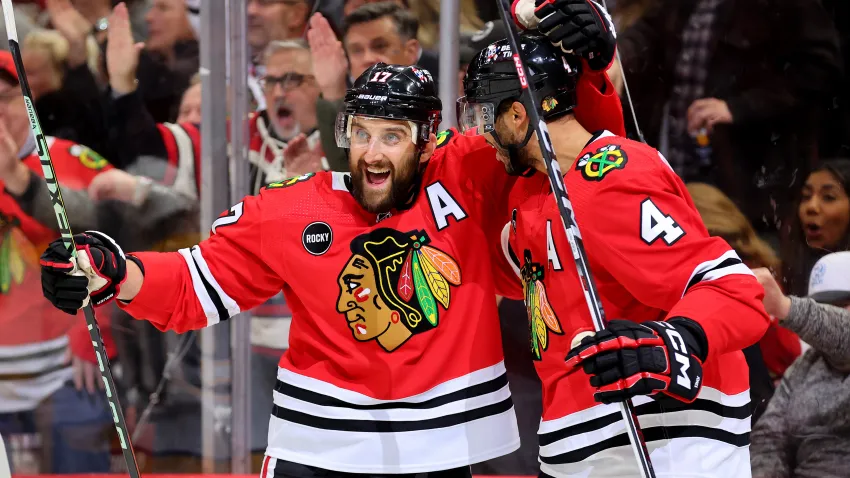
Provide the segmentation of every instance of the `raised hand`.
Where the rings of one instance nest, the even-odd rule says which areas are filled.
[[[139,61],[139,54],[144,47],[144,43],[135,43],[132,34],[127,7],[124,3],[120,3],[114,8],[109,20],[109,28],[107,32],[106,63],[110,85],[113,91],[120,94],[127,94],[136,90],[136,72]]]
[[[88,55],[86,43],[93,27],[91,23],[71,4],[70,0],[46,0],[46,9],[53,27],[68,41],[69,47],[67,62],[69,67],[76,68],[86,63]]]
[[[295,176],[313,172],[321,171],[323,169],[322,162],[323,153],[321,147],[321,143],[317,141],[315,145],[311,148],[305,134],[300,134],[289,142],[283,152],[284,165],[287,176]]]
[[[349,63],[342,44],[336,37],[329,23],[320,13],[315,13],[311,19],[307,35],[308,43],[314,59],[313,68],[316,79],[323,97],[329,101],[344,99],[346,89],[345,77],[349,69]]]

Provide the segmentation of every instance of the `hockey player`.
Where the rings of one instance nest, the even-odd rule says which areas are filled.
[[[362,476],[417,473],[421,476],[470,477],[469,465],[512,452],[519,446],[515,417],[505,374],[489,254],[499,249],[498,234],[509,215],[505,198],[513,182],[482,137],[466,137],[449,130],[435,135],[442,107],[431,74],[418,68],[377,65],[364,72],[346,96],[346,110],[339,116],[337,143],[348,150],[351,174],[320,172],[273,183],[256,196],[247,197],[214,222],[210,239],[180,252],[124,254],[110,238],[95,232],[77,235],[79,270],[68,276],[73,266],[60,241],[53,244],[42,257],[42,278],[45,295],[57,307],[74,314],[89,298],[97,306],[115,299],[130,315],[148,320],[160,329],[182,331],[213,325],[258,305],[282,289],[293,312],[288,351],[280,358],[263,477],[334,476],[341,472]]]
[[[541,36],[522,35],[520,41],[530,73],[527,84],[535,88],[559,163],[604,309],[609,321],[606,331],[595,333],[557,207],[550,191],[545,165],[527,111],[537,106],[526,103],[511,55],[489,54],[511,50],[508,41],[496,42],[475,57],[468,70],[458,116],[462,131],[483,131],[510,173],[536,175],[520,180],[537,186],[539,194],[512,204],[512,219],[503,232],[504,248],[521,280],[529,317],[532,353],[543,385],[543,415],[539,431],[541,477],[625,477],[640,476],[616,402],[633,398],[656,473],[660,477],[742,478],[750,476],[749,454],[750,410],[747,366],[741,350],[757,341],[767,328],[768,318],[761,304],[763,289],[725,241],[709,236],[684,186],[657,150],[606,131],[589,132],[574,118],[576,77],[580,66],[575,57],[562,52]]]

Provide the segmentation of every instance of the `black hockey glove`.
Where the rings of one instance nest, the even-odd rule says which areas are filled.
[[[42,255],[40,259],[43,294],[55,307],[69,314],[76,315],[77,310],[88,304],[90,299],[95,307],[101,306],[118,296],[121,285],[126,277],[126,258],[120,247],[107,235],[94,231],[88,231],[83,234],[78,234],[73,237],[77,247],[76,265],[62,239],[54,240]]]
[[[616,38],[613,25],[603,8],[598,4],[589,0],[536,0],[534,13],[539,21],[536,29],[547,36],[551,42],[566,52],[572,52],[586,59],[591,69],[596,70],[605,69],[613,61],[616,47]]]
[[[652,395],[661,392],[682,402],[690,403],[695,400],[701,388],[703,375],[702,364],[707,353],[707,342],[701,326],[690,319],[676,317],[664,322],[649,322],[637,323],[625,320],[611,320],[606,329],[582,339],[581,343],[570,351],[566,358],[567,366],[572,369],[581,366],[590,377],[590,384],[597,389],[594,397],[596,401],[604,403],[623,401],[637,395]]]

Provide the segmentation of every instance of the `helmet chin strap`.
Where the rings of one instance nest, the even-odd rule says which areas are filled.
[[[531,138],[535,130],[528,125],[527,132],[523,141],[518,144],[503,144],[501,139],[495,129],[491,132],[497,144],[508,151],[510,161],[512,166],[518,165],[520,160],[519,151],[527,145]],[[515,170],[509,173],[511,175],[528,177],[534,174],[534,168],[530,166],[522,170]]]

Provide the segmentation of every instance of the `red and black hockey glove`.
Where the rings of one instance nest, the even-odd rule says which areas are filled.
[[[554,44],[566,52],[571,52],[586,59],[591,69],[600,70],[607,68],[614,58],[616,43],[616,35],[610,17],[598,3],[588,0],[536,0],[534,14],[539,22],[536,28]]]
[[[88,231],[83,234],[78,234],[73,237],[77,247],[77,259],[75,264],[62,239],[54,240],[42,255],[40,259],[43,294],[56,308],[73,315],[81,308],[88,304],[90,299],[95,307],[101,306],[118,296],[121,285],[126,277],[126,258],[120,247],[107,235],[94,231]]]
[[[597,389],[594,397],[596,401],[604,403],[623,401],[637,395],[653,395],[660,392],[686,403],[694,402],[701,388],[703,376],[702,364],[707,353],[707,342],[701,326],[690,319],[676,317],[664,322],[649,322],[637,323],[625,320],[611,320],[606,329],[582,339],[581,343],[570,351],[566,358],[566,363],[569,368],[581,367],[590,377],[590,384]]]

